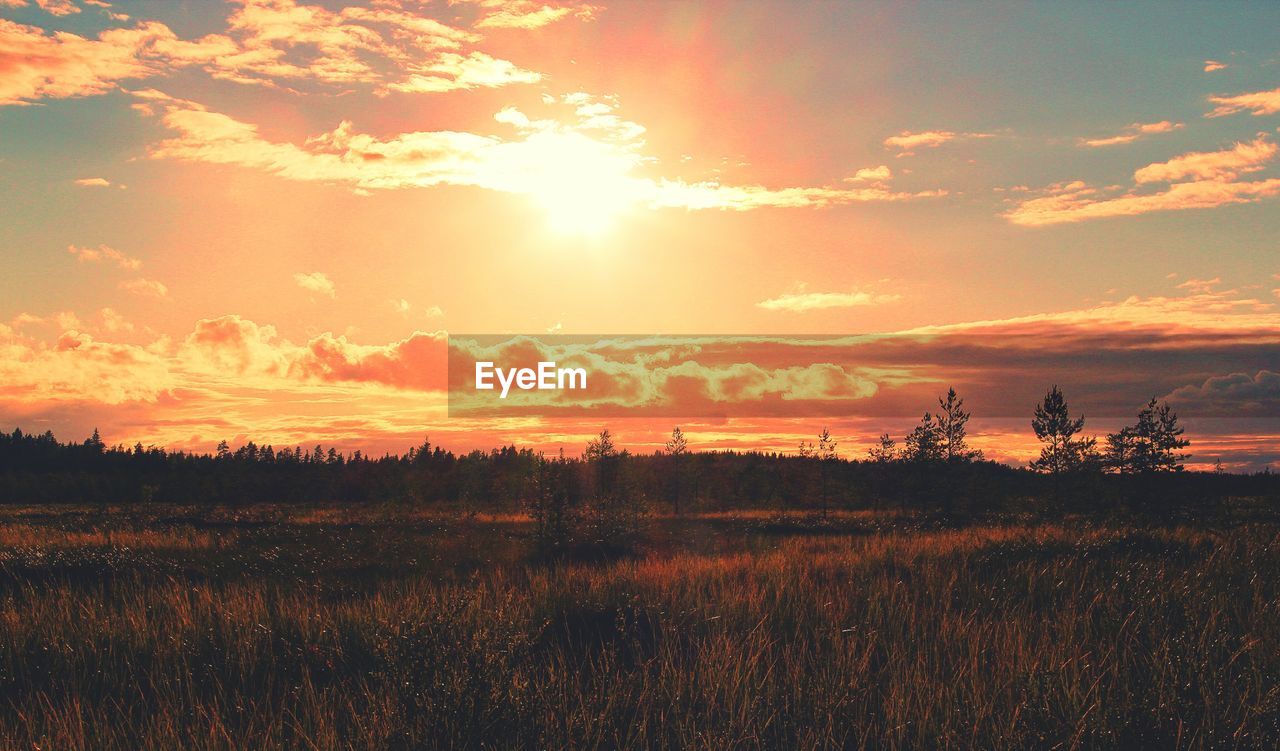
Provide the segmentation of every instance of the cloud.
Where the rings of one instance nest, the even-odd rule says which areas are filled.
[[[935,130],[919,132],[903,131],[895,136],[891,136],[882,141],[885,147],[899,150],[898,157],[912,156],[918,148],[935,148],[943,144],[963,139],[988,138],[994,135],[989,133],[960,133],[943,130]]]
[[[1218,412],[1227,411],[1247,413],[1251,412],[1273,414],[1280,413],[1280,373],[1269,370],[1260,370],[1252,375],[1242,372],[1210,377],[1199,384],[1183,386],[1167,394],[1164,398],[1177,407],[1203,412]]]
[[[1219,71],[1227,68],[1228,64],[1213,60],[1205,60],[1203,70],[1206,73]]]
[[[855,174],[849,178],[845,178],[845,182],[880,182],[892,179],[892,173],[890,169],[887,165],[882,165],[872,168],[864,168],[857,170]]]
[[[529,0],[451,0],[451,2],[465,3],[479,6],[483,11],[475,23],[476,28],[522,29],[536,29],[571,16],[587,21],[592,20],[600,7],[584,3],[547,5]]]
[[[7,416],[28,413],[57,402],[92,402],[105,405],[118,405],[128,402],[154,402],[162,391],[174,384],[163,358],[142,346],[98,341],[86,332],[65,330],[50,344],[0,330],[0,382],[5,386],[0,408]]]
[[[156,280],[138,277],[134,279],[123,281],[119,284],[119,288],[137,295],[148,297],[163,298],[168,296],[168,289],[166,285]]]
[[[269,325],[260,326],[256,323],[236,315],[225,315],[217,318],[199,320],[184,342],[182,350],[178,354],[187,367],[240,374],[284,375],[289,367],[290,355],[279,346],[276,328]]]
[[[1233,179],[1242,173],[1260,170],[1277,154],[1278,146],[1262,136],[1253,141],[1236,143],[1232,148],[1213,152],[1192,152],[1178,156],[1166,162],[1152,164],[1136,171],[1134,177],[1136,183],[1168,182],[1182,178],[1206,180]]]
[[[322,382],[370,383],[413,390],[443,390],[446,356],[444,333],[416,332],[403,340],[385,345],[361,345],[327,332],[299,345],[281,338],[274,326],[258,324],[234,314],[217,318],[201,320],[175,355],[179,367],[209,372],[228,372],[243,376],[266,378],[263,384],[280,381],[297,383]]]
[[[91,178],[85,178],[75,179],[74,184],[85,187],[110,187],[114,184],[107,179],[99,177],[95,177]]]
[[[894,302],[900,299],[900,295],[873,293],[856,290],[845,292],[810,292],[803,290],[784,294],[757,303],[757,307],[774,311],[805,312],[815,310],[856,307],[884,304]]]
[[[367,84],[380,94],[391,92],[439,92],[536,82],[542,75],[472,48],[482,38],[476,33],[382,4],[373,8],[350,7],[335,11],[290,0],[241,0],[228,18],[226,31],[194,39],[181,39],[165,24],[146,20],[128,29],[108,29],[93,40],[70,32],[47,33],[39,28],[0,19],[0,105],[29,103],[43,99],[95,95],[114,89],[119,81],[165,75],[184,68],[199,67],[215,78],[241,83],[277,87],[302,81],[344,85]]]
[[[164,27],[158,24],[144,24],[135,29],[113,29],[102,32],[95,41],[67,32],[48,34],[38,28],[0,19],[0,105],[22,104],[45,98],[64,98],[100,94],[112,89],[117,81],[151,75],[159,69],[156,63],[140,58],[140,52]]]
[[[1262,169],[1277,153],[1276,145],[1261,135],[1258,139],[1216,152],[1192,152],[1141,168],[1134,173],[1135,187],[1122,194],[1115,189],[1099,189],[1080,181],[1051,185],[1038,196],[1019,203],[1003,215],[1010,222],[1025,226],[1039,226],[1117,216],[1133,216],[1151,212],[1205,208],[1252,202],[1280,194],[1280,177],[1240,182],[1241,175]],[[1154,192],[1140,192],[1139,187],[1166,182],[1171,184]]]
[[[1175,286],[1180,289],[1185,289],[1198,294],[1208,293],[1221,284],[1221,277],[1215,277],[1207,280],[1194,278],[1185,281]]]
[[[294,274],[294,280],[298,286],[308,291],[327,296],[331,298],[335,298],[335,287],[332,281],[322,272],[314,272],[310,273],[300,273]]]
[[[775,417],[819,416],[846,424],[864,419],[868,439],[885,430],[905,430],[948,384],[956,386],[976,415],[974,426],[991,419],[1016,418],[1017,425],[994,436],[1002,452],[1035,451],[1025,420],[1050,383],[1061,383],[1075,408],[1090,416],[1089,432],[1111,430],[1128,420],[1153,393],[1172,395],[1190,384],[1175,404],[1189,426],[1203,416],[1280,418],[1280,405],[1269,395],[1280,350],[1277,304],[1242,296],[1236,290],[1213,290],[1166,297],[1135,297],[1081,309],[861,336],[805,337],[634,337],[593,346],[587,353],[537,346],[503,350],[503,357],[591,358],[591,372],[606,392],[601,398],[640,418],[658,415],[654,435],[668,431],[671,413],[726,416],[713,429],[728,447],[759,448],[781,434],[793,445],[794,423],[769,422]],[[86,434],[97,423],[108,437],[208,450],[218,440],[395,447],[417,444],[426,429],[435,441],[481,447],[513,442],[541,445],[598,429],[600,414],[543,422],[535,417],[505,414],[501,420],[445,417],[444,376],[452,370],[443,332],[417,332],[385,343],[363,344],[328,332],[301,342],[289,341],[272,326],[232,315],[198,321],[188,336],[138,346],[112,341],[127,332],[107,333],[109,315],[100,312],[102,334],[91,334],[71,312],[35,318],[60,327],[47,339],[31,338],[16,320],[0,332],[0,416],[16,425],[42,424],[72,435]],[[1277,434],[1255,427],[1193,428],[1198,453],[1215,440],[1228,453],[1244,457]]]
[[[72,0],[35,0],[38,7],[54,16],[65,16],[75,14],[81,12],[80,8],[76,6]]]
[[[1219,117],[1246,111],[1250,112],[1256,116],[1275,114],[1280,111],[1280,88],[1275,89],[1227,96],[1210,96],[1209,101],[1217,106],[1205,117]]]
[[[643,177],[634,173],[648,160],[641,152],[643,128],[617,116],[611,103],[577,94],[570,102],[576,109],[568,122],[546,119],[534,120],[509,107],[494,117],[516,131],[515,139],[453,131],[407,132],[385,139],[358,132],[350,121],[298,144],[269,141],[260,135],[256,126],[154,90],[134,92],[144,103],[163,108],[162,122],[177,134],[150,147],[151,158],[245,166],[294,180],[336,183],[370,191],[452,184],[534,196],[552,207],[569,208],[580,213],[583,205],[602,210],[631,206],[662,208],[745,210],[764,208],[822,207],[863,202],[903,201],[945,195],[945,191],[893,191],[881,185],[848,188],[820,186],[772,188],[760,185],[727,185],[713,181],[690,183],[677,179]]]
[[[1112,136],[1080,140],[1081,145],[1092,147],[1101,147],[1131,143],[1147,135],[1171,132],[1184,127],[1184,123],[1175,123],[1167,120],[1153,123],[1134,123],[1125,127],[1125,132]]]
[[[69,245],[67,249],[69,253],[73,255],[81,262],[91,262],[108,261],[123,269],[136,270],[140,268],[143,263],[139,260],[104,244],[94,248]]]
[[[386,89],[399,92],[445,92],[454,90],[504,86],[514,84],[539,82],[542,74],[520,68],[509,61],[496,59],[482,52],[474,51],[467,55],[450,52],[442,53],[437,60],[429,64],[410,68],[409,74],[405,79],[388,84]]]

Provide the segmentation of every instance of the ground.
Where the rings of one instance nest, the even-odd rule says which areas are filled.
[[[898,514],[848,511],[822,524],[760,511],[651,518],[643,543],[627,557],[550,560],[534,552],[530,522],[522,516],[319,505],[305,507],[111,509],[70,507],[0,508],[0,747],[20,749],[423,748],[861,748],[1275,748],[1280,733],[1280,524],[1256,512],[1197,524],[1021,518],[947,525]]]

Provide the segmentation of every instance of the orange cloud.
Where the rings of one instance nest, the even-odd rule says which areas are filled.
[[[1204,63],[1203,71],[1207,73],[1210,72],[1214,72],[1222,70],[1228,67],[1227,64],[1213,60],[1205,60]]]
[[[294,274],[294,281],[300,287],[306,290],[332,298],[334,298],[336,293],[335,287],[332,281],[324,274],[320,272],[313,272],[311,273],[300,273]]]
[[[757,307],[775,311],[805,312],[815,310],[868,306],[895,302],[901,298],[897,294],[880,294],[857,290],[846,292],[811,292],[803,291],[783,294],[757,303]]]
[[[351,7],[336,11],[291,0],[242,0],[228,19],[226,34],[210,34],[197,39],[181,39],[166,25],[152,21],[139,22],[134,28],[104,30],[95,41],[69,32],[47,33],[38,28],[0,19],[0,105],[99,94],[113,89],[118,81],[162,75],[181,68],[198,66],[216,78],[247,84],[277,86],[286,81],[312,80],[332,84],[362,83],[376,86],[375,92],[438,92],[536,82],[542,75],[477,50],[463,49],[480,41],[480,35],[393,7]],[[58,5],[79,9],[61,0]]]
[[[1190,152],[1165,162],[1152,164],[1134,172],[1134,179],[1136,183],[1167,182],[1187,177],[1199,180],[1233,179],[1240,174],[1260,170],[1278,153],[1278,147],[1263,136],[1253,141],[1237,143],[1230,149],[1212,152]]]
[[[857,170],[854,176],[845,179],[850,182],[880,182],[889,180],[893,177],[890,168],[886,165],[881,165],[873,168],[864,168]]]
[[[156,280],[138,277],[134,279],[123,281],[119,284],[119,288],[137,295],[150,297],[163,298],[168,296],[168,287],[161,282]]]
[[[895,148],[899,150],[898,157],[913,156],[917,148],[935,148],[943,144],[962,139],[988,138],[993,136],[989,133],[960,133],[943,130],[938,130],[915,132],[905,130],[897,135],[888,137],[883,141],[883,145],[888,148]]]
[[[1280,111],[1280,87],[1272,90],[1238,94],[1229,96],[1210,96],[1209,101],[1217,106],[1205,116],[1209,117],[1219,117],[1249,110],[1255,116],[1275,114]]]
[[[54,16],[65,16],[80,13],[80,8],[71,0],[35,0],[38,7]]]
[[[142,264],[140,260],[129,256],[120,251],[103,244],[95,248],[68,245],[68,252],[73,255],[81,262],[90,262],[109,261],[121,268],[131,270],[138,270]]]
[[[825,337],[633,337],[583,345],[514,340],[500,350],[465,347],[447,358],[444,333],[419,333],[385,344],[359,344],[327,332],[298,345],[280,336],[274,327],[234,316],[202,320],[176,345],[163,338],[145,346],[108,342],[110,326],[125,334],[128,325],[101,311],[101,336],[86,334],[82,323],[69,313],[40,319],[61,327],[48,342],[39,341],[0,323],[0,419],[26,425],[36,420],[76,436],[100,425],[107,436],[206,449],[221,438],[286,443],[336,442],[350,446],[401,448],[420,441],[423,434],[480,448],[513,441],[535,446],[576,443],[603,423],[622,428],[635,417],[650,421],[636,430],[668,429],[673,414],[715,416],[701,432],[701,447],[790,448],[818,416],[835,428],[870,439],[886,428],[900,434],[948,383],[957,386],[977,415],[974,425],[1008,416],[1018,423],[974,430],[997,459],[1022,460],[1021,451],[1035,451],[1025,417],[1049,383],[1062,383],[1075,405],[1091,416],[1091,430],[1132,418],[1132,412],[1154,393],[1176,398],[1183,417],[1280,417],[1280,405],[1271,395],[1280,341],[1277,306],[1207,284],[1185,295],[1128,299],[1084,309],[867,336]],[[446,421],[443,379],[479,356],[512,364],[544,358],[587,367],[600,386],[594,408],[566,401],[551,419],[544,401],[474,419],[456,413]],[[1229,426],[1219,429],[1222,451],[1246,455],[1258,441]]]
[[[571,16],[590,21],[601,8],[584,3],[548,5],[526,0],[450,0],[454,2],[478,5],[483,11],[474,25],[478,28],[529,29],[539,28]]]
[[[158,25],[143,24],[136,29],[115,29],[102,32],[95,41],[66,32],[48,34],[38,28],[0,19],[0,105],[22,104],[45,98],[64,98],[100,94],[113,88],[117,81],[151,75],[159,69],[154,63],[140,58],[140,52],[155,36]]]
[[[1136,171],[1133,176],[1136,186],[1162,182],[1171,183],[1165,190],[1149,193],[1132,190],[1117,195],[1113,190],[1101,190],[1078,181],[1050,186],[1038,197],[1021,202],[1003,215],[1011,222],[1025,226],[1040,226],[1108,217],[1138,215],[1151,212],[1215,207],[1230,204],[1251,202],[1280,194],[1280,178],[1240,181],[1240,175],[1262,169],[1277,153],[1277,147],[1263,136],[1253,141],[1215,152],[1190,152],[1165,162],[1151,164]],[[1171,181],[1189,178],[1185,183]]]
[[[1081,145],[1092,147],[1101,147],[1131,143],[1146,135],[1164,133],[1183,128],[1184,123],[1175,123],[1166,120],[1153,123],[1134,123],[1126,127],[1124,133],[1106,137],[1080,140]]]
[[[574,94],[575,120],[565,123],[549,119],[533,120],[509,107],[497,113],[496,119],[518,131],[515,139],[451,131],[403,133],[385,140],[355,131],[353,124],[345,120],[335,130],[309,138],[301,145],[268,141],[259,134],[257,127],[151,89],[134,92],[145,104],[163,107],[163,123],[178,134],[151,147],[151,157],[239,165],[297,180],[344,183],[360,189],[396,189],[451,184],[534,196],[554,210],[559,206],[580,215],[584,205],[600,213],[626,207],[741,210],[764,208],[820,207],[861,202],[901,201],[945,195],[945,191],[893,191],[881,185],[861,187],[799,187],[771,188],[760,185],[726,185],[716,182],[689,183],[676,179],[655,179],[634,174],[646,158],[639,152],[643,128],[615,116],[609,103]]]

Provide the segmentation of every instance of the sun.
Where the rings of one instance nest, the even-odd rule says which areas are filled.
[[[596,237],[606,233],[615,226],[618,218],[641,203],[644,183],[630,174],[639,159],[635,155],[612,144],[594,140],[579,133],[550,133],[528,141],[535,155],[534,170],[528,189],[534,200],[545,212],[549,229],[561,234]]]

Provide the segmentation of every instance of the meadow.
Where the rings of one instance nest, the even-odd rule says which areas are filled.
[[[1278,747],[1280,725],[1280,523],[1258,512],[1194,524],[1014,517],[947,526],[898,512],[836,512],[825,523],[757,511],[650,518],[641,546],[625,557],[549,561],[534,554],[527,518],[372,506],[202,508],[157,505],[125,508],[54,506],[0,508],[0,749],[798,748],[1187,749]]]

